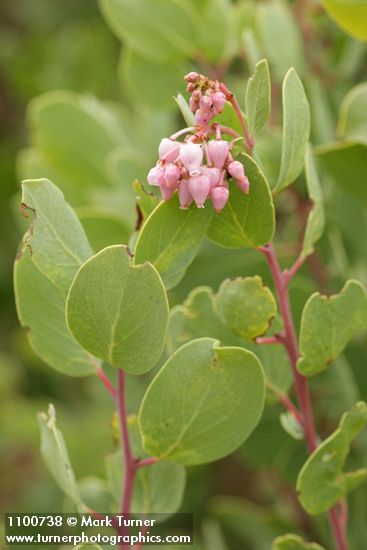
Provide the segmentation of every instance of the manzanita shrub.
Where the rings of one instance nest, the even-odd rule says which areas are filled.
[[[220,77],[190,72],[185,76],[188,96],[179,95],[177,101],[187,126],[169,135],[162,135],[155,164],[146,175],[146,181],[134,183],[134,192],[138,197],[138,221],[135,232],[120,244],[94,246],[87,237],[96,233],[66,201],[61,191],[49,179],[28,179],[22,183],[22,212],[32,220],[15,263],[15,291],[19,318],[36,353],[50,366],[71,377],[97,375],[109,393],[117,411],[113,424],[117,450],[106,458],[106,477],[109,489],[106,499],[111,513],[174,513],[179,510],[185,488],[185,467],[209,464],[246,447],[246,442],[276,403],[284,407],[279,420],[289,440],[302,440],[307,454],[293,489],[304,511],[314,519],[316,527],[292,535],[286,525],[272,541],[272,550],[348,549],[348,493],[367,480],[367,468],[357,460],[347,462],[351,446],[367,424],[367,403],[358,400],[345,411],[333,432],[316,422],[323,404],[317,397],[317,377],[329,369],[354,338],[367,330],[367,292],[362,283],[350,278],[336,294],[312,293],[304,305],[298,331],[293,318],[290,290],[294,277],[313,254],[326,226],[323,187],[311,139],[311,114],[303,84],[294,67],[288,70],[282,82],[282,110],[281,149],[276,177],[271,180],[257,139],[268,125],[271,114],[271,85],[268,61],[261,59],[247,83],[244,103]],[[171,291],[182,280],[206,239],[218,246],[218,263],[225,249],[251,249],[268,267],[271,282],[264,283],[262,272],[224,279],[216,293],[207,285],[194,289],[183,304],[170,307]],[[51,404],[47,413],[40,413],[41,453],[57,484],[78,510],[97,514],[108,510],[93,509],[83,495],[67,453],[67,445],[57,427],[55,409]],[[302,183],[311,203],[300,247],[289,266],[280,263],[281,237],[273,244],[277,218],[284,225],[284,217],[297,215],[287,205],[289,186],[297,181]],[[128,415],[127,398],[129,379],[142,376],[146,387],[137,415]],[[195,548],[228,548],[217,525],[210,520],[203,527],[203,542],[197,541]],[[110,113],[99,111],[103,126],[114,128],[104,138],[118,144],[119,134]],[[94,169],[83,177],[99,178],[103,171],[96,156]],[[265,453],[270,452],[264,431],[259,431]],[[113,3],[101,2],[108,16]],[[320,540],[306,541],[310,531]]]

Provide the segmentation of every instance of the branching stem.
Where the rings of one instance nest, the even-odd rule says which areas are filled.
[[[289,271],[283,272],[280,267],[274,248],[273,243],[260,248],[267,260],[272,275],[278,298],[280,310],[283,319],[284,327],[284,335],[282,342],[287,352],[292,370],[297,398],[302,416],[302,423],[304,430],[308,450],[311,455],[317,447],[318,440],[315,428],[314,420],[307,379],[297,370],[297,363],[299,356],[298,344],[289,299],[288,284],[292,277],[297,271],[302,264],[301,260],[297,260],[293,267]],[[337,550],[348,550],[348,543],[346,539],[345,528],[345,514],[339,513],[340,507],[339,505],[330,510],[328,516],[330,526],[334,539]],[[290,405],[282,400],[285,406]]]

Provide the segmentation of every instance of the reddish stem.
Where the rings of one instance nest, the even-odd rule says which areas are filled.
[[[299,355],[297,340],[290,306],[287,282],[283,272],[281,271],[272,243],[267,246],[260,249],[265,254],[274,282],[278,296],[280,309],[284,325],[284,334],[283,343],[288,355],[292,369],[297,397],[304,419],[303,423],[304,427],[306,440],[309,452],[311,453],[317,448],[317,440],[309,392],[308,389],[307,379],[299,373],[296,367]]]
[[[306,258],[300,257],[295,261],[295,262],[290,269],[283,272],[284,277],[287,283],[290,281],[302,266],[304,263]]]
[[[300,261],[296,262],[297,269],[292,269],[284,273],[281,269],[278,262],[272,243],[259,249],[265,254],[274,282],[278,297],[280,309],[284,325],[284,337],[282,341],[288,355],[292,370],[298,402],[302,413],[302,422],[305,434],[308,450],[310,454],[317,448],[317,437],[314,423],[313,414],[307,380],[297,369],[297,363],[299,356],[299,350],[290,305],[288,289],[288,283],[291,277],[290,273],[295,273],[300,265]],[[336,546],[338,550],[348,550],[348,544],[346,539],[343,515],[338,514],[339,507],[336,506],[329,511],[328,515],[330,526]]]
[[[268,344],[266,345],[273,344],[282,344],[283,342],[284,335],[280,334],[277,334],[273,336],[264,337],[260,337],[256,338],[256,343],[259,344]]]
[[[128,514],[130,510],[136,471],[135,466],[135,462],[131,447],[127,421],[127,414],[125,398],[125,372],[121,369],[118,370],[118,382],[117,403],[119,416],[123,458],[123,465],[122,465],[124,472],[122,490],[121,506],[120,509],[121,514]]]
[[[117,392],[116,390],[107,376],[101,368],[97,367],[96,369],[96,373],[98,377],[102,382],[107,390],[114,399],[116,398]]]
[[[284,406],[294,417],[301,427],[304,427],[303,416],[293,403],[288,397],[288,396],[282,393],[278,395],[279,399]]]
[[[149,466],[154,464],[159,461],[158,460],[156,457],[150,457],[143,459],[139,459],[135,461],[135,467],[136,469]]]

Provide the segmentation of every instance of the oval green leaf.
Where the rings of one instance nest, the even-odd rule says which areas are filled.
[[[307,146],[310,134],[310,109],[303,85],[295,69],[291,68],[287,73],[284,79],[282,91],[283,105],[283,124],[282,147],[281,165],[277,183],[275,189],[276,193],[290,185],[298,177],[302,170]]]
[[[328,297],[316,293],[312,295],[305,305],[302,315],[300,333],[300,358],[297,365],[298,370],[305,376],[312,376],[326,369],[330,363],[342,353],[351,339],[361,331],[367,329],[367,296],[365,288],[357,281],[349,280],[339,294]]]
[[[142,403],[139,420],[144,448],[149,454],[184,464],[201,464],[211,462],[230,454],[243,443],[255,428],[261,416],[264,404],[265,384],[262,367],[255,355],[241,348],[231,347],[219,347],[216,340],[204,338],[190,342],[173,354],[152,382],[147,391]]]
[[[227,325],[234,333],[247,339],[251,340],[265,333],[269,328],[271,319],[275,317],[277,310],[276,303],[273,295],[269,288],[264,285],[260,277],[257,276],[253,277],[228,279],[222,283],[216,296],[215,301],[218,313]]]
[[[66,297],[71,283],[81,264],[93,254],[82,226],[75,213],[65,201],[62,193],[50,181],[42,179],[25,181],[22,187],[23,191],[22,200],[24,211],[35,217],[25,238],[25,245],[15,261],[14,272],[14,285],[17,310],[21,325],[30,329],[27,336],[35,352],[49,365],[62,373],[72,376],[83,376],[94,373],[98,361],[84,350],[74,339],[67,326],[65,316]]]
[[[318,176],[314,155],[311,145],[309,144],[306,152],[305,163],[306,182],[309,196],[313,203],[313,207],[308,217],[301,254],[301,258],[305,258],[314,252],[314,245],[321,237],[323,233],[325,225],[325,213],[323,201],[323,196],[320,183]]]
[[[73,469],[71,465],[64,439],[60,431],[56,426],[56,414],[54,406],[49,404],[48,414],[44,413],[39,413],[38,418],[41,435],[41,455],[54,479],[60,488],[76,505],[80,512],[84,511],[78,486]]]
[[[359,401],[351,410],[343,415],[338,429],[318,447],[305,463],[299,474],[297,482],[297,490],[299,494],[299,499],[304,509],[311,515],[324,513],[345,497],[347,493],[355,488],[367,478],[367,468],[360,469],[345,473],[343,469],[346,458],[349,452],[351,443],[367,425],[367,404]]]
[[[140,374],[149,370],[155,365],[162,353],[164,347],[168,320],[168,304],[166,294],[161,279],[153,266],[147,263],[143,265],[131,265],[127,248],[121,244],[106,248],[83,264],[71,285],[67,300],[67,320],[69,328],[76,339],[84,348],[112,365],[132,374]]]
[[[268,121],[270,115],[271,105],[271,88],[269,68],[267,60],[263,58],[256,66],[254,75],[248,80],[246,91],[246,113],[249,132],[252,137],[256,137]]]

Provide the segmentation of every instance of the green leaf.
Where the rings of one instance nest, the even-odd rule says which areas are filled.
[[[180,110],[184,120],[185,121],[187,126],[190,127],[195,125],[195,118],[186,100],[182,94],[178,93],[174,98]]]
[[[291,412],[287,411],[280,414],[279,420],[282,427],[286,433],[287,433],[296,440],[304,440],[304,431],[302,427]]]
[[[367,27],[366,23],[367,17],[367,0],[321,0],[324,7],[334,21],[346,32],[355,38],[360,40],[367,41]]]
[[[346,494],[358,486],[367,476],[367,468],[359,469],[351,472],[343,473],[343,467],[352,442],[367,425],[367,404],[359,401],[351,410],[343,415],[338,429],[322,443],[307,460],[299,474],[297,482],[297,490],[299,494],[299,499],[304,509],[310,514],[320,514],[325,512],[345,497]]]
[[[196,255],[204,238],[213,213],[211,208],[198,209],[193,203],[188,211],[180,209],[177,194],[167,202],[161,202],[145,222],[137,240],[134,259],[137,264],[146,261],[151,262],[159,272],[166,287],[171,288],[177,284]]]
[[[282,79],[289,68],[294,66],[299,73],[303,74],[305,70],[305,57],[302,37],[301,32],[292,14],[289,4],[280,0],[275,0],[257,6],[257,9],[259,34],[267,57],[278,81]]]
[[[154,61],[141,55],[133,50],[124,48],[119,65],[119,72],[123,89],[127,91],[138,105],[143,105],[153,109],[174,109],[175,105],[171,98],[183,87],[184,83],[183,76],[189,72],[189,67],[185,62],[181,62],[173,59],[164,62],[160,61]]]
[[[342,141],[318,147],[316,151],[326,169],[330,174],[337,185],[353,196],[357,198],[363,205],[367,205],[367,187],[364,182],[367,180],[367,145],[352,142]]]
[[[246,91],[246,112],[249,132],[252,137],[256,137],[258,134],[266,124],[269,118],[271,109],[271,88],[269,68],[267,60],[264,59],[256,64],[255,73],[248,81]]]
[[[216,306],[220,316],[231,330],[236,334],[245,338],[252,340],[268,331],[271,321],[275,317],[277,310],[276,303],[272,292],[263,283],[259,276],[252,277],[229,279],[225,280],[221,285],[215,299]]]
[[[136,479],[131,509],[132,513],[141,514],[145,513],[154,514],[173,514],[179,509],[183,496],[185,485],[185,469],[182,465],[171,462],[162,461],[145,468],[139,469]],[[121,450],[106,457],[106,467],[109,484],[117,507],[120,503],[123,467],[122,462]]]
[[[147,263],[143,265],[131,265],[127,247],[120,245],[115,245],[106,248],[83,264],[76,275],[68,293],[66,313],[68,325],[75,338],[84,348],[112,365],[132,374],[140,374],[148,371],[155,365],[162,353],[164,347],[168,320],[168,304],[166,294],[161,279],[153,266]]]
[[[41,435],[41,454],[44,461],[57,484],[60,488],[76,505],[81,513],[84,509],[81,500],[79,490],[71,464],[63,437],[60,431],[56,426],[56,413],[53,405],[49,404],[48,414],[44,413],[39,413],[38,418]]]
[[[261,416],[264,404],[265,385],[263,370],[257,358],[251,353],[241,348],[231,347],[219,347],[216,340],[204,338],[190,342],[173,354],[154,379],[148,389],[142,403],[139,420],[144,448],[149,454],[184,464],[199,464],[211,462],[223,457],[232,452],[244,442],[257,425]]]
[[[287,73],[284,79],[282,92],[283,102],[283,124],[282,153],[280,171],[275,191],[280,191],[293,182],[299,175],[302,170],[308,141],[310,134],[310,111],[308,101],[301,81],[295,70],[292,67]]]
[[[107,154],[113,149],[126,143],[126,136],[115,113],[102,103],[90,97],[86,97],[70,92],[53,91],[42,95],[32,100],[28,109],[28,118],[31,129],[32,141],[50,166],[64,178],[77,185],[88,189],[92,186],[105,187],[111,184],[105,172],[104,163]]]
[[[306,376],[312,376],[326,369],[330,363],[342,353],[349,342],[356,334],[367,328],[367,296],[366,291],[362,284],[354,280],[349,280],[338,295],[324,296],[318,293],[313,294],[306,303],[302,314],[300,334],[300,351],[301,355],[297,365],[299,371]]]
[[[25,246],[17,258],[14,267],[14,282],[17,311],[22,326],[29,328],[28,337],[33,349],[44,361],[57,370],[71,376],[82,376],[94,373],[98,362],[81,348],[70,333],[66,325],[65,312],[66,297],[72,280],[81,264],[93,254],[81,225],[75,213],[65,201],[61,192],[48,180],[31,180],[23,183],[23,192],[22,201],[24,208],[33,213],[35,218],[25,238]]]
[[[195,50],[195,44],[193,39],[195,34],[195,20],[196,14],[184,0],[133,0],[100,0],[100,5],[103,15],[114,33],[120,38],[128,43],[135,51],[148,58],[163,61],[178,59],[193,55]]]
[[[347,139],[356,141],[367,145],[367,83],[365,82],[352,88],[344,99],[340,109],[340,114],[337,131],[339,136]]]
[[[305,542],[301,537],[292,534],[288,534],[283,536],[277,537],[273,542],[272,546],[272,550],[326,550],[316,543],[311,543]]]
[[[230,190],[230,196],[226,206],[220,214],[214,216],[207,234],[208,238],[218,245],[228,248],[258,247],[271,241],[275,230],[275,220],[274,207],[268,183],[256,162],[250,156],[243,154],[240,159],[243,163],[250,182],[250,191],[248,195],[244,195],[238,187],[232,184]]]
[[[317,172],[314,156],[311,145],[309,145],[306,151],[305,164],[306,181],[309,197],[313,203],[312,209],[308,217],[301,254],[301,258],[305,258],[314,252],[314,245],[321,237],[323,233],[325,225],[325,215],[322,191]]]

